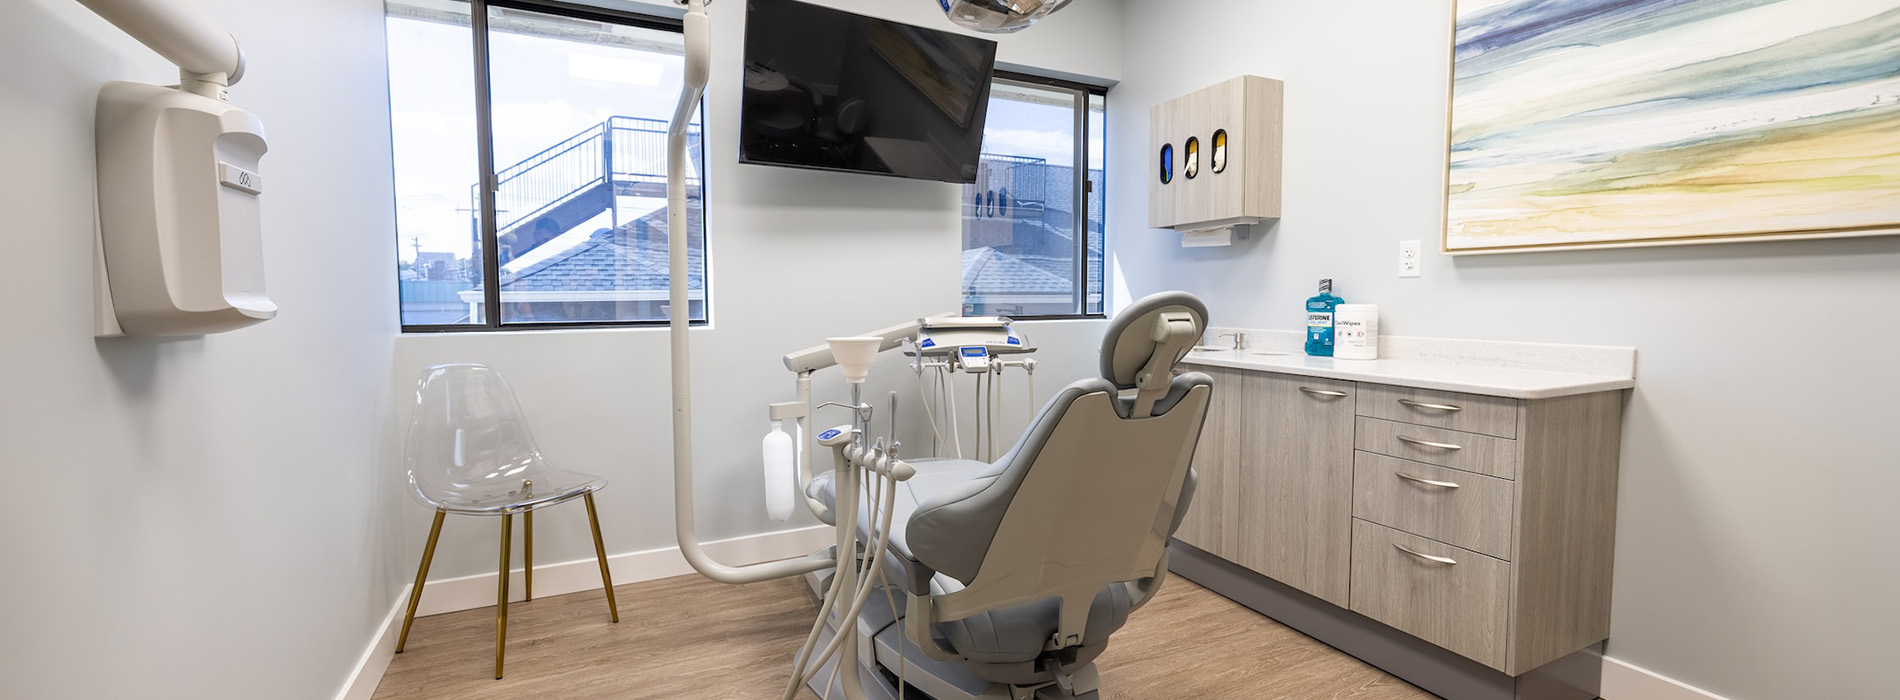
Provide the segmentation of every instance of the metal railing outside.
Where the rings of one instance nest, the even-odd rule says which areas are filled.
[[[665,143],[667,122],[660,120],[615,116],[602,123],[587,128],[496,173],[497,231],[506,233],[600,186],[617,182],[663,184],[666,179]],[[471,216],[479,215],[479,184],[471,185]],[[688,185],[699,185],[699,163],[688,163]],[[690,130],[692,139],[700,137],[697,125]]]

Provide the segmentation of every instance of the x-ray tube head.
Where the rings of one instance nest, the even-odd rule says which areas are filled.
[[[986,33],[1013,33],[1026,28],[1069,4],[1073,0],[937,0],[951,21],[963,27]]]

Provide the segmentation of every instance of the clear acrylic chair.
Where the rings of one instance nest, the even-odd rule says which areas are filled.
[[[618,613],[592,493],[607,485],[604,479],[554,467],[538,450],[515,396],[501,375],[489,367],[470,363],[431,366],[420,375],[405,458],[411,495],[436,511],[412,590],[396,651],[401,654],[414,618],[444,519],[449,514],[500,516],[501,524],[495,660],[495,678],[502,678],[508,609],[513,515],[524,516],[524,598],[532,600],[533,511],[579,498],[584,500],[612,621],[618,623]]]

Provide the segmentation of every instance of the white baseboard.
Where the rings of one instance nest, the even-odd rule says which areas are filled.
[[[804,556],[835,543],[835,530],[830,525],[805,528],[705,543],[702,547],[716,560],[735,563],[756,562]],[[494,606],[497,582],[495,573],[429,581],[425,584],[417,615],[424,616]],[[616,585],[639,582],[690,574],[694,572],[676,546],[609,556],[610,571]],[[599,589],[601,582],[596,559],[589,558],[569,562],[535,565],[534,591],[538,598]],[[515,568],[509,583],[512,602],[523,600],[523,571]]]
[[[370,700],[392,659],[411,585],[404,585],[393,606],[341,689],[336,696],[336,700]]]
[[[1604,661],[1600,694],[1602,700],[1726,700],[1719,696],[1614,658],[1605,656]]]

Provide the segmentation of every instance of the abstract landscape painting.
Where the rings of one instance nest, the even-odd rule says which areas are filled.
[[[1456,253],[1900,233],[1900,0],[1457,0],[1445,251]]]

